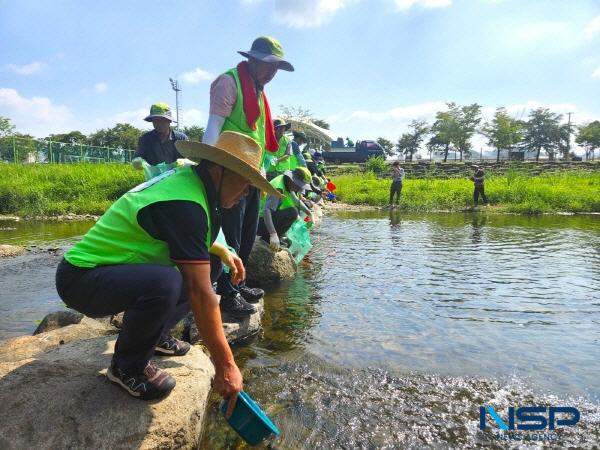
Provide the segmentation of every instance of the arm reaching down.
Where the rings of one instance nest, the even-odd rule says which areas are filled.
[[[223,330],[218,298],[214,292],[210,278],[210,264],[186,264],[180,263],[178,267],[183,277],[185,287],[198,330],[203,341],[209,352],[215,368],[215,376],[213,382],[213,388],[225,399],[231,399],[226,413],[226,417],[230,416],[234,409],[238,394],[243,388],[243,377],[236,364]]]

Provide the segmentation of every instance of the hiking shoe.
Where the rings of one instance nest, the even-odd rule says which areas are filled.
[[[255,306],[247,302],[242,296],[239,292],[235,292],[235,293],[226,297],[224,295],[221,299],[220,304],[220,308],[221,312],[237,318],[243,318],[249,316],[257,311]]]
[[[181,341],[169,335],[162,335],[158,343],[155,348],[155,354],[159,355],[172,356],[182,356],[186,354],[191,348],[190,344],[184,341]]]
[[[162,398],[168,395],[175,386],[176,380],[165,371],[159,368],[150,361],[141,374],[128,374],[120,369],[112,362],[110,367],[107,372],[107,377],[110,382],[119,386],[129,393],[133,397],[144,400],[148,400]]]
[[[241,295],[247,302],[252,303],[257,303],[264,295],[264,290],[257,288],[250,288],[246,286],[239,286],[238,289]]]

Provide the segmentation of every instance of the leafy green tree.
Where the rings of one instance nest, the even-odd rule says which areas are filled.
[[[330,124],[324,120],[321,119],[311,118],[311,122],[321,128],[329,130],[330,128]]]
[[[453,118],[454,126],[450,137],[451,142],[456,148],[460,155],[460,162],[463,158],[463,155],[468,156],[471,152],[472,145],[471,138],[476,131],[481,121],[481,106],[476,103],[460,107],[453,103],[448,103],[449,112]]]
[[[418,152],[425,137],[430,132],[430,128],[424,120],[414,120],[409,124],[410,131],[401,135],[397,143],[396,147],[399,151],[407,156],[409,161],[413,161],[413,155]]]
[[[45,139],[55,142],[69,143],[76,144],[86,144],[88,141],[88,137],[81,132],[76,130],[68,133],[58,134],[51,134]]]
[[[390,156],[394,154],[394,143],[389,140],[385,138],[381,137],[378,137],[376,141],[384,150],[386,154],[386,155],[390,155]]]
[[[204,127],[196,126],[191,126],[187,127],[183,127],[182,132],[186,134],[189,139],[193,141],[201,142],[204,135],[205,130]]]
[[[540,153],[542,149],[547,153],[550,160],[554,160],[555,154],[559,149],[560,141],[562,137],[560,122],[562,118],[562,115],[550,112],[549,108],[539,108],[530,112],[528,121],[525,124],[522,144],[527,148],[534,150],[536,153],[536,161],[539,161]]]
[[[2,116],[0,116],[0,138],[10,136],[14,133],[15,127],[11,122],[10,119]]]
[[[127,123],[120,123],[111,128],[97,130],[97,131],[89,136],[89,140],[90,144],[103,147],[108,147],[118,149],[135,149],[137,145],[138,140],[143,131]]]
[[[436,119],[431,128],[432,137],[430,139],[427,146],[430,153],[444,154],[444,161],[446,163],[451,143],[452,143],[457,132],[458,125],[454,114],[450,111],[441,111],[436,113]]]
[[[600,121],[594,121],[592,122],[578,127],[578,133],[576,139],[577,143],[584,146],[586,156],[586,160],[594,159],[595,154],[595,150],[600,148]]]
[[[493,120],[482,128],[482,134],[488,138],[488,144],[497,149],[497,162],[500,162],[500,155],[502,150],[511,150],[520,143],[523,137],[523,122],[513,118],[508,114],[505,108],[501,107],[496,110]]]

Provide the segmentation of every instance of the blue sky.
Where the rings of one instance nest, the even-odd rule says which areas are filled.
[[[296,72],[279,72],[266,89],[274,113],[280,105],[302,106],[328,122],[337,134],[355,139],[374,139],[382,135],[395,142],[413,118],[430,120],[449,101],[465,104],[476,102],[484,106],[485,117],[490,119],[496,107],[504,106],[517,117],[525,116],[531,107],[546,106],[559,113],[572,112],[576,124],[600,118],[600,0],[222,0],[68,1],[0,0],[0,115],[9,117],[20,131],[39,136],[76,129],[87,132],[127,121],[141,128],[149,128],[142,120],[151,103],[160,100],[175,104],[168,77],[178,77],[182,86],[183,125],[206,125],[210,80],[242,60],[236,50],[248,50],[255,36],[270,35],[279,39]]]

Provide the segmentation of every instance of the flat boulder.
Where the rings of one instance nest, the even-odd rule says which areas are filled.
[[[18,256],[24,253],[25,253],[26,249],[24,247],[20,246],[9,245],[5,244],[1,244],[0,247],[0,257],[9,257]]]
[[[250,284],[262,287],[279,283],[279,282],[293,279],[296,273],[297,267],[293,258],[287,249],[283,249],[275,253],[270,249],[268,244],[261,239],[257,238],[254,245],[246,268],[247,278]]]
[[[0,364],[6,362],[16,362],[33,358],[42,353],[74,341],[89,339],[101,336],[112,335],[116,332],[115,328],[111,326],[87,317],[83,317],[79,323],[66,326],[32,336],[26,335],[13,338],[0,342]]]
[[[256,304],[257,312],[243,319],[237,319],[225,313],[222,314],[223,328],[227,341],[231,344],[239,343],[258,334],[261,329],[261,318],[264,312],[264,299],[261,298]],[[198,343],[201,339],[192,313],[190,313],[184,320],[184,334],[191,344]]]
[[[62,311],[58,311],[47,314],[35,330],[33,334],[34,335],[50,331],[70,325],[80,323],[84,316],[83,314],[73,310],[66,310]]]
[[[177,385],[168,397],[160,401],[145,402],[131,397],[121,389],[111,384],[105,377],[105,370],[110,363],[114,346],[114,335],[70,342],[30,358],[11,363],[0,362],[0,449],[56,449],[60,448],[127,449],[190,449],[197,448],[214,369],[207,355],[199,347],[193,347],[186,356],[174,358],[155,358],[157,365],[167,370],[177,380]],[[37,338],[48,333],[29,338]]]

